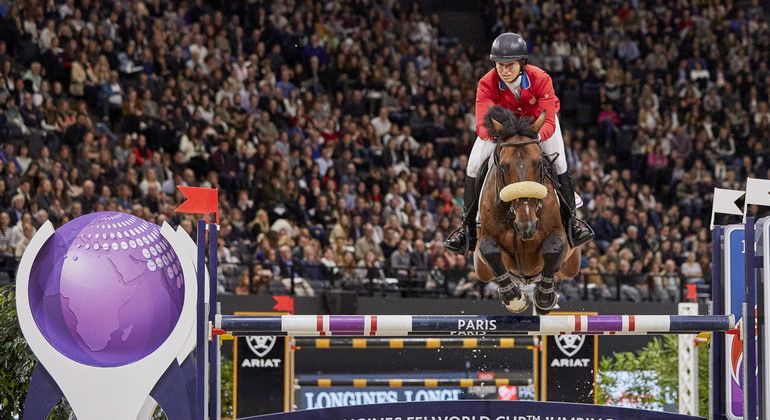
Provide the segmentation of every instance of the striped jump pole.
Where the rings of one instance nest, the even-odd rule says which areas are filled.
[[[331,338],[321,338],[299,337],[294,339],[294,345],[299,348],[330,349],[434,349],[442,348],[485,349],[491,348],[496,349],[533,349],[538,343],[538,339],[533,336],[505,337],[441,337],[431,338],[423,337],[389,338],[380,337],[360,338],[339,337]]]
[[[299,386],[320,387],[425,387],[429,388],[434,387],[461,387],[484,386],[527,386],[532,385],[531,381],[527,379],[520,379],[498,378],[490,380],[481,380],[469,378],[430,378],[426,379],[404,378],[373,378],[332,379],[324,378],[318,379],[296,379],[294,384]]]
[[[609,335],[680,334],[690,334],[705,331],[726,331],[735,327],[735,321],[733,315],[701,315],[695,316],[673,315],[554,315],[544,316],[420,315],[217,315],[215,325],[218,333],[225,332],[237,336],[266,335],[321,336],[331,335],[346,336],[471,335],[511,335],[515,334],[532,335],[559,335],[566,334]]]

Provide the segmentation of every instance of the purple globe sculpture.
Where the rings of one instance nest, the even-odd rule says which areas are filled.
[[[129,214],[114,212],[99,212],[78,217],[56,230],[43,246],[33,262],[29,284],[29,300],[33,317],[40,331],[50,344],[63,355],[79,363],[99,367],[114,367],[126,365],[144,358],[162,345],[172,332],[180,317],[184,299],[183,275],[178,255],[161,233],[159,227]]]

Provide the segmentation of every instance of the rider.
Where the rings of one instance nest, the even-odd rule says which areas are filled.
[[[495,149],[495,144],[487,129],[483,127],[484,118],[488,108],[496,104],[512,110],[518,117],[528,116],[536,119],[544,109],[546,113],[545,122],[538,134],[542,152],[547,155],[557,154],[552,166],[558,178],[562,199],[561,214],[564,227],[569,227],[567,235],[573,248],[594,239],[594,233],[583,221],[578,222],[575,213],[576,208],[574,189],[565,157],[565,150],[557,113],[560,108],[560,102],[554,92],[551,78],[544,70],[532,65],[527,65],[528,58],[527,43],[518,33],[503,33],[496,38],[491,47],[490,58],[495,66],[479,82],[476,97],[476,120],[477,138],[468,161],[465,182],[464,205],[464,227],[455,237],[446,239],[443,245],[449,250],[459,254],[475,249],[476,239],[476,215],[478,208],[478,201],[476,197],[476,179],[481,168]]]

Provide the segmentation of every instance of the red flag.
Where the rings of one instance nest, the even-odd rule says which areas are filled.
[[[685,298],[685,300],[691,300],[696,303],[697,291],[697,285],[695,284],[687,284],[686,286],[687,290],[687,294]]]
[[[210,213],[216,213],[216,222],[219,226],[218,201],[218,190],[214,189],[182,186],[178,186],[179,189],[188,199],[174,211],[188,213],[202,213],[206,214],[206,223],[208,224],[208,218]]]
[[[280,312],[287,312],[293,315],[294,313],[294,301],[293,297],[289,296],[272,296],[276,302],[276,304],[273,309]]]

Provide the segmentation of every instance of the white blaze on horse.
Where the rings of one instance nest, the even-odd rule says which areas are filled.
[[[474,262],[480,279],[484,282],[495,281],[499,284],[498,294],[504,306],[512,312],[523,312],[533,300],[538,314],[546,314],[557,305],[557,297],[554,288],[556,279],[570,279],[578,274],[580,263],[580,248],[570,248],[560,214],[559,200],[548,172],[549,164],[541,152],[537,133],[545,121],[545,110],[534,123],[530,117],[519,118],[511,111],[499,106],[490,107],[483,123],[497,143],[492,159],[493,163],[486,176],[479,203],[480,224]],[[520,290],[519,285],[537,282],[537,287],[532,298]]]

